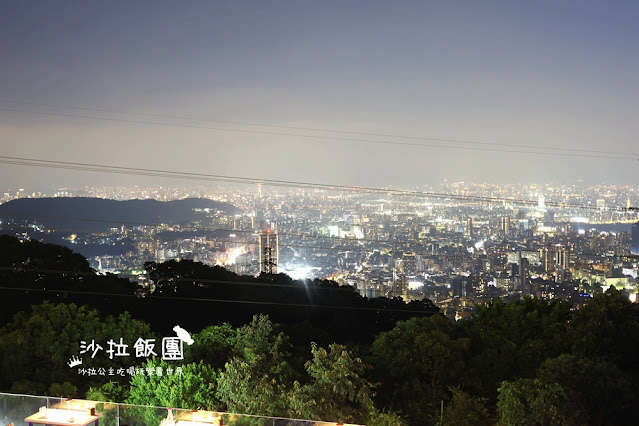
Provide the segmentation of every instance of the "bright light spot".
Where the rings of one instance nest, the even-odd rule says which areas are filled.
[[[307,266],[295,266],[288,269],[283,270],[282,272],[288,275],[295,280],[300,280],[305,279],[309,277],[311,272],[314,268]]]
[[[425,285],[422,282],[418,281],[410,281],[408,284],[408,288],[411,290],[416,290],[421,288]]]

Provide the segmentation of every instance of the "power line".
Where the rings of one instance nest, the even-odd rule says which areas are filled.
[[[497,146],[536,149],[543,149],[557,151],[578,152],[604,154],[612,154],[639,157],[639,154],[626,152],[610,151],[591,150],[580,148],[565,148],[553,146],[544,146],[520,144],[509,144],[461,139],[426,137],[410,135],[401,135],[395,134],[363,132],[307,127],[277,125],[261,123],[255,123],[239,121],[206,119],[155,113],[148,113],[125,111],[119,111],[111,109],[80,106],[59,105],[48,103],[43,103],[11,100],[7,99],[0,99],[0,102],[36,106],[100,112],[123,115],[133,115],[157,118],[164,118],[197,122],[207,122],[245,126],[275,128],[279,129],[311,131],[344,134],[390,138],[415,140],[448,142],[466,144],[490,146]],[[416,144],[422,146],[427,146],[429,145]],[[34,113],[43,113],[35,111]]]
[[[456,199],[477,202],[498,202],[517,203],[529,205],[534,205],[538,201],[478,196],[461,196],[453,194],[390,189],[355,186],[309,183],[305,182],[249,178],[185,172],[164,171],[160,170],[71,162],[67,162],[14,157],[0,156],[0,163],[17,165],[87,171],[148,176],[198,180],[217,181],[244,184],[254,184],[258,183],[273,186],[294,187],[304,189],[317,189],[358,192],[362,193],[393,194],[404,196],[416,196],[430,198]],[[601,209],[594,206],[586,206],[569,203],[547,201],[546,205],[558,207],[572,207],[586,209]]]
[[[232,281],[192,277],[173,277],[160,275],[154,278],[158,280],[173,280],[179,282],[199,283],[208,284],[219,284],[238,285],[258,287],[268,287],[287,288],[303,290],[308,290],[307,284],[299,285],[294,285],[274,283],[269,283],[245,281]],[[36,269],[16,267],[0,267],[0,271],[23,273],[32,273],[48,275],[73,275],[85,277],[105,277],[108,275],[102,275],[91,272],[86,272],[67,270]],[[353,287],[349,286],[328,287],[319,285],[313,285],[312,289],[343,291],[352,291]]]
[[[302,308],[310,308],[344,310],[371,311],[380,312],[397,312],[402,313],[433,314],[433,312],[424,311],[409,309],[400,309],[374,308],[350,306],[328,305],[293,303],[254,301],[234,299],[222,299],[200,298],[177,296],[168,296],[146,295],[144,299],[157,299],[204,302],[241,304],[262,305]],[[52,290],[32,288],[16,287],[4,287],[0,286],[0,290],[19,291],[21,292],[26,291],[61,294],[60,293],[83,295],[89,295],[111,297],[130,297],[139,298],[135,295],[115,293],[97,292],[88,292],[72,290]]]
[[[55,168],[67,170],[74,170],[121,174],[209,181],[220,181],[241,184],[261,184],[270,186],[306,189],[315,189],[375,194],[395,195],[411,197],[461,200],[469,202],[486,202],[490,203],[499,202],[523,205],[537,205],[537,200],[510,199],[497,197],[473,196],[421,191],[378,188],[374,187],[311,183],[299,181],[281,180],[219,175],[200,173],[182,172],[140,168],[73,162],[47,160],[19,157],[0,156],[0,163],[34,167]],[[552,207],[602,210],[602,208],[571,203],[546,201],[546,205]],[[604,207],[605,210],[625,211],[638,209],[635,207]]]
[[[610,152],[602,152],[596,155],[596,151],[589,151],[594,154],[579,153],[574,149],[572,153],[558,152],[545,152],[517,149],[509,149],[482,147],[458,146],[416,143],[414,142],[384,141],[367,139],[344,138],[329,136],[304,134],[242,129],[236,129],[195,125],[181,124],[110,117],[106,117],[78,114],[72,114],[4,108],[0,108],[0,111],[18,112],[72,118],[83,118],[97,120],[141,124],[200,129],[207,130],[279,136],[300,137],[300,138],[335,141],[359,142],[372,144],[395,145],[399,145],[423,148],[437,148],[470,150],[513,153],[572,157],[580,157],[601,159],[628,160],[633,160],[638,159],[639,154],[621,153],[613,153],[616,155],[624,155],[621,157],[607,154],[613,154]],[[543,149],[553,149],[549,147]]]

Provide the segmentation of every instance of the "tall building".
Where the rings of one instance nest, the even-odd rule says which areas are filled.
[[[401,297],[404,301],[408,301],[408,281],[407,277],[403,274],[398,274],[394,273],[394,277],[392,285],[392,298]]]
[[[605,199],[597,199],[596,201],[596,205],[598,209],[605,209],[606,205],[606,203]]]
[[[278,274],[279,244],[277,231],[268,229],[260,232],[259,237],[259,249],[260,273]]]
[[[550,273],[555,272],[555,257],[554,248],[552,245],[548,245],[542,249],[541,253],[542,261],[544,268],[545,272]]]
[[[568,270],[570,261],[570,256],[569,249],[566,247],[561,245],[557,245],[554,255],[555,257],[556,282],[564,282],[566,278],[566,271]]]
[[[466,297],[471,295],[472,291],[472,283],[471,278],[463,275],[459,275],[453,280],[452,284],[453,296],[456,297]]]
[[[473,237],[473,223],[472,218],[468,218],[467,220],[465,236],[470,239],[474,238]]]
[[[554,252],[555,258],[555,266],[560,267],[565,269],[568,268],[570,260],[569,253],[569,249],[562,245],[556,245],[555,254]]]
[[[573,233],[573,226],[572,222],[566,222],[565,227],[565,234],[568,235],[572,235]]]
[[[502,216],[500,219],[500,230],[503,237],[508,237],[510,232],[510,217],[508,216]]]
[[[516,282],[516,286],[515,290],[521,291],[523,295],[531,295],[531,288],[528,269],[529,269],[529,263],[527,258],[521,256],[519,264],[519,275]]]
[[[638,222],[632,225],[632,231],[631,248],[632,254],[637,255],[639,255],[639,222]]]
[[[403,272],[407,275],[412,275],[416,273],[418,268],[417,261],[417,255],[413,252],[404,252],[402,258],[403,262],[404,270]]]
[[[617,235],[615,246],[615,256],[627,256],[630,252],[630,238],[628,232],[622,232]]]

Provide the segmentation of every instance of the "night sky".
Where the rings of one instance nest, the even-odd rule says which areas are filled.
[[[638,183],[639,154],[615,160],[571,149],[639,153],[639,1],[556,1],[527,2],[511,1],[254,1],[134,1],[16,1],[0,3],[0,133],[1,155],[252,177],[353,185],[421,185],[449,181],[545,183],[556,182]],[[145,184],[170,185],[178,181],[0,165],[0,189],[20,187],[36,190],[56,185]],[[539,155],[494,151],[508,149],[505,144],[554,147],[594,157]],[[409,136],[503,144],[491,145],[399,138]],[[387,141],[391,144],[303,137],[299,135]],[[396,142],[479,148],[474,150],[402,145]],[[387,137],[318,131],[306,128],[394,135]]]

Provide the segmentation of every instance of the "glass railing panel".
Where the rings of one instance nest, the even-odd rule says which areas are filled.
[[[171,409],[164,407],[143,406],[56,397],[46,397],[0,393],[0,426],[12,423],[16,426],[28,426],[26,419],[31,418],[36,424],[45,424],[47,419],[57,424],[84,424],[89,421],[98,420],[101,426],[240,426],[300,426],[335,425],[335,423],[329,423],[280,418],[233,414],[202,410]]]
[[[0,393],[0,425],[6,425],[12,423],[16,426],[25,426],[29,425],[23,420],[32,414],[39,413],[41,408],[47,408],[47,398],[34,396],[23,395],[5,394]]]

